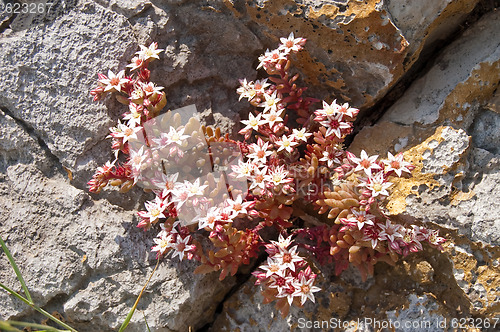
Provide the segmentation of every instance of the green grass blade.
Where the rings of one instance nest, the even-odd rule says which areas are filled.
[[[10,252],[0,235],[0,244],[14,270],[19,281],[20,282],[24,292],[28,301],[32,302],[32,299],[25,282],[22,276],[20,271],[17,266]]]
[[[6,322],[2,321],[0,321],[0,331],[13,332],[23,332],[23,331],[16,328],[12,326]]]
[[[152,332],[151,331],[147,322],[146,317],[144,314],[144,312],[142,312],[144,319],[148,332]]]
[[[30,306],[32,306],[32,303],[13,290],[6,286],[2,283],[0,283],[0,287],[4,289],[9,293],[25,303]]]
[[[44,329],[42,330],[37,330],[37,332],[41,332],[45,331],[50,332],[67,332],[71,330],[62,330],[52,327],[45,325],[33,323],[9,320],[4,322],[12,326],[31,327],[31,328]]]
[[[78,332],[77,330],[66,324],[55,317],[43,309],[33,304],[32,307],[39,312],[48,318],[55,322],[59,325],[63,327],[72,332]]]
[[[122,324],[119,330],[119,332],[123,332],[128,325],[136,309],[140,299],[143,293],[152,277],[156,270],[159,264],[159,257],[156,264],[156,265],[150,276],[145,284],[142,289],[133,306],[129,312],[125,320]]]
[[[29,301],[13,290],[1,283],[0,282],[0,287],[4,289],[12,295],[14,296],[28,305],[48,318],[70,331],[74,332],[78,332],[78,331],[61,321],[43,309],[39,307],[32,302]]]
[[[76,330],[64,323],[41,308],[35,305],[28,290],[23,278],[11,254],[0,235],[0,244],[16,274],[18,279],[22,286],[27,298],[25,298],[19,294],[2,283],[0,283],[0,287],[4,289],[9,293],[25,303],[48,318],[55,322],[61,326],[73,332],[77,332]]]

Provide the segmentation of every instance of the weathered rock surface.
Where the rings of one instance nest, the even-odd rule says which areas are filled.
[[[308,38],[309,46],[309,55],[300,55],[303,71],[307,73],[308,82],[314,86],[323,88],[328,87],[324,97],[330,99],[339,98],[348,100],[358,108],[365,109],[371,106],[383,96],[404,74],[418,58],[426,43],[431,44],[439,39],[443,39],[456,29],[478,2],[474,0],[456,1],[420,1],[416,4],[410,1],[379,1],[375,0],[363,1],[303,1],[280,0],[276,1],[249,1],[244,4],[237,1],[227,1],[228,6],[251,25],[256,23],[264,28],[253,28],[254,33],[264,40],[270,40],[265,45],[271,48],[276,42],[276,35],[286,34],[290,31]]]
[[[166,51],[153,66],[152,80],[165,87],[171,109],[195,103],[205,123],[221,125],[227,132],[236,132],[239,113],[244,116],[246,107],[234,92],[240,78],[255,79],[256,58],[267,48],[275,48],[278,38],[292,32],[308,39],[307,51],[296,59],[306,81],[318,97],[343,99],[365,110],[381,99],[421,56],[432,51],[439,40],[447,38],[461,24],[478,0],[442,1],[287,1],[218,1],[202,2],[154,0],[56,0],[49,14],[0,14],[0,233],[14,254],[37,304],[59,313],[81,331],[108,331],[119,327],[157,261],[149,251],[154,234],[137,230],[135,212],[147,197],[138,189],[125,196],[112,191],[95,197],[86,193],[85,185],[96,167],[112,157],[105,137],[123,109],[113,100],[93,104],[87,92],[95,85],[96,73],[122,70],[139,45],[156,40]],[[458,316],[493,317],[498,308],[499,223],[495,213],[499,195],[498,105],[499,57],[498,13],[490,14],[468,30],[446,50],[427,73],[409,89],[378,124],[361,132],[351,148],[384,153],[389,149],[403,150],[423,174],[408,182],[401,182],[389,210],[403,219],[416,219],[442,227],[452,241],[441,256],[434,249],[403,262],[397,268],[378,267],[374,278],[362,284],[353,270],[336,277],[324,269],[316,305],[309,303],[303,309],[293,308],[289,317],[283,320],[271,305],[263,305],[252,278],[224,302],[222,313],[215,317],[215,309],[236,282],[231,278],[219,283],[216,274],[193,276],[194,263],[162,262],[139,305],[153,331],[185,331],[191,325],[195,330],[213,321],[212,330],[260,330],[280,331],[299,328],[299,319],[328,321],[333,318],[351,322],[364,317],[405,320],[417,316],[436,320]],[[0,291],[0,319],[43,320],[18,301]],[[0,255],[0,280],[16,290],[21,290],[7,261]],[[142,314],[136,313],[128,330],[145,331]],[[63,168],[69,169],[73,179],[69,181]],[[362,324],[358,330],[370,330],[370,325]]]
[[[120,326],[152,270],[156,260],[149,250],[153,234],[135,229],[136,220],[134,211],[126,211],[105,201],[93,201],[87,193],[70,185],[67,179],[59,174],[49,178],[36,166],[51,162],[43,154],[36,141],[31,137],[8,116],[2,114],[2,143],[0,151],[3,155],[9,152],[8,157],[30,163],[3,164],[0,182],[0,206],[1,216],[0,231],[21,269],[33,297],[37,304],[64,314],[65,318],[81,331],[106,331]],[[158,330],[180,330],[189,325],[197,329],[210,321],[217,304],[223,298],[227,288],[235,282],[229,278],[223,283],[219,282],[216,275],[193,276],[194,264],[174,262],[161,264],[139,308],[148,319],[149,326]],[[2,317],[32,317],[31,311],[16,299],[1,291]],[[17,291],[21,289],[7,260],[1,259],[0,280]],[[142,331],[144,326],[143,318],[137,314],[130,326],[130,330]],[[8,149],[11,144],[16,144],[16,150]]]
[[[498,85],[500,81],[500,35],[497,28],[500,18],[499,12],[491,12],[469,28],[438,57],[430,70],[414,83],[375,126],[363,129],[357,136],[351,147],[355,152],[363,148],[370,153],[384,154],[388,151],[405,151],[405,157],[417,166],[417,177],[400,181],[388,207],[392,214],[400,216],[404,220],[416,220],[442,228],[451,240],[445,248],[444,256],[453,264],[451,282],[460,287],[457,293],[466,299],[461,305],[462,312],[475,317],[498,317],[499,285],[498,260],[500,256],[499,237],[500,221],[495,212],[499,207],[500,189],[498,137],[499,110],[498,105]],[[377,140],[377,146],[366,144]]]
[[[405,151],[406,159],[417,165],[414,178],[399,181],[388,205],[389,211],[403,221],[421,222],[440,230],[449,240],[442,254],[433,249],[407,258],[395,268],[377,266],[373,280],[365,289],[350,283],[343,287],[349,291],[337,293],[336,289],[346,276],[334,277],[322,268],[322,277],[331,279],[313,309],[306,305],[303,310],[292,311],[285,324],[277,319],[279,312],[258,306],[261,300],[249,284],[232,297],[214,325],[214,330],[234,330],[243,323],[246,331],[257,331],[264,323],[270,331],[291,330],[326,330],[344,324],[342,331],[367,331],[377,327],[375,321],[406,331],[443,331],[454,319],[466,317],[491,322],[498,318],[500,250],[498,240],[500,221],[496,214],[500,195],[498,141],[498,122],[499,114],[497,89],[500,78],[500,37],[498,33],[499,13],[494,12],[485,16],[445,49],[428,72],[415,82],[375,126],[364,128],[355,138],[349,149],[358,154],[363,148],[370,154],[386,155],[387,151],[393,152]]]
[[[469,29],[438,58],[430,71],[416,81],[385,115],[376,126],[364,129],[352,145],[353,151],[359,151],[366,140],[376,140],[381,143],[370,152],[385,153],[385,149],[394,150],[411,148],[406,153],[421,171],[420,177],[399,183],[404,195],[394,199],[389,207],[393,213],[406,212],[425,221],[438,221],[460,231],[473,241],[481,241],[486,244],[498,245],[498,235],[495,229],[500,226],[496,217],[487,212],[497,207],[497,201],[488,198],[499,194],[496,188],[498,183],[498,143],[498,130],[493,129],[499,120],[496,92],[500,78],[500,35],[497,28],[500,17],[495,11]]]

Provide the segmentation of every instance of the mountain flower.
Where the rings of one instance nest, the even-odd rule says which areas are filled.
[[[171,243],[170,246],[172,249],[173,254],[171,258],[179,257],[179,260],[183,260],[185,252],[186,253],[190,253],[188,252],[197,248],[193,245],[189,245],[190,240],[192,236],[189,235],[183,238],[179,235],[177,235],[175,243]]]
[[[108,75],[107,77],[105,76],[101,79],[98,81],[101,83],[105,86],[104,89],[105,92],[110,91],[117,90],[115,91],[121,92],[123,85],[129,82],[128,79],[124,78],[125,72],[124,70],[123,70],[119,72],[115,75],[111,70],[108,71]]]
[[[140,45],[141,50],[137,52],[136,53],[140,59],[144,60],[145,61],[152,59],[159,59],[159,54],[164,50],[162,49],[158,49],[158,45],[156,42],[152,42],[149,47],[144,46]]]
[[[369,176],[372,174],[372,170],[379,170],[382,168],[376,162],[378,155],[376,155],[368,157],[367,153],[363,150],[362,149],[360,156],[360,158],[354,157],[351,158],[351,160],[356,166],[354,170],[355,171],[364,171],[367,176]]]
[[[292,296],[301,298],[301,306],[305,303],[307,299],[312,300],[310,301],[315,302],[315,299],[313,293],[317,292],[321,290],[319,287],[313,285],[315,279],[306,279],[306,277],[302,277],[300,280],[296,280],[293,284],[295,291],[292,295]]]

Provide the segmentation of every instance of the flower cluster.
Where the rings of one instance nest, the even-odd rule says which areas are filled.
[[[112,146],[115,156],[115,160],[98,169],[93,178],[89,183],[90,191],[98,193],[109,184],[115,186],[121,186],[120,191],[125,192],[131,189],[135,181],[132,175],[134,171],[133,162],[146,157],[136,153],[132,154],[133,159],[126,164],[115,166],[120,151],[129,156],[129,141],[138,139],[142,135],[143,124],[157,116],[166,104],[166,96],[161,87],[157,86],[150,82],[150,72],[147,68],[150,62],[159,58],[158,54],[162,51],[155,42],[148,47],[141,46],[141,51],[137,52],[138,56],[133,59],[132,64],[127,66],[136,71],[136,77],[126,76],[124,69],[115,75],[110,69],[106,75],[98,73],[98,87],[90,92],[94,101],[100,100],[109,93],[118,93],[114,95],[118,101],[128,106],[128,111],[122,115],[126,123],[118,122],[117,126],[111,128],[108,138],[112,138]]]
[[[343,148],[343,141],[351,132],[359,110],[336,100],[323,102],[320,108],[312,108],[319,100],[305,96],[306,87],[299,87],[299,74],[292,72],[291,65],[296,53],[302,51],[307,40],[292,35],[282,39],[279,47],[260,56],[257,69],[262,68],[268,76],[255,81],[242,80],[236,92],[252,106],[248,119],[241,120],[243,140],[237,141],[221,134],[220,129],[201,126],[194,111],[186,116],[186,108],[160,113],[167,103],[163,88],[149,81],[148,64],[161,53],[156,43],[142,47],[128,67],[137,74],[128,76],[122,71],[115,75],[110,70],[107,76],[99,74],[98,87],[90,92],[97,101],[106,94],[114,93],[117,99],[128,106],[128,110],[110,133],[115,160],[99,168],[89,184],[91,191],[98,192],[108,185],[117,186],[125,192],[135,185],[140,185],[155,196],[145,203],[145,210],[139,212],[139,228],[160,230],[151,249],[160,257],[167,256],[199,261],[197,273],[220,271],[220,279],[236,273],[239,267],[265,252],[267,259],[253,274],[260,285],[266,302],[276,301],[277,308],[286,316],[291,305],[301,306],[308,300],[315,301],[314,294],[320,290],[315,284],[314,261],[323,264],[334,263],[338,275],[351,264],[357,267],[364,279],[373,272],[373,265],[380,261],[393,264],[402,256],[422,250],[424,242],[439,249],[444,240],[436,232],[417,225],[402,225],[390,220],[385,208],[395,178],[410,176],[414,167],[404,160],[402,153],[381,158],[377,155],[369,156],[364,150],[357,156]],[[273,234],[279,234],[278,241],[266,240]]]
[[[317,274],[312,273],[311,267],[307,265],[306,260],[297,253],[297,245],[289,248],[292,242],[292,236],[285,239],[280,233],[278,241],[270,241],[271,243],[265,245],[268,256],[267,263],[260,266],[260,269],[252,273],[257,279],[256,284],[261,284],[266,288],[263,292],[266,303],[278,298],[277,306],[282,313],[287,314],[290,305],[294,302],[295,298],[300,299],[300,305],[303,305],[308,299],[315,303],[314,293],[320,291],[320,287],[313,286]]]

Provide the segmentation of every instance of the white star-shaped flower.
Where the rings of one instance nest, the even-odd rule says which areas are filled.
[[[121,92],[122,86],[128,82],[128,79],[124,78],[125,72],[126,71],[122,70],[115,75],[110,69],[108,72],[108,76],[103,78],[99,80],[99,82],[105,85],[104,91],[108,91],[117,90],[115,91]]]
[[[150,59],[159,59],[159,53],[163,51],[163,49],[158,49],[158,43],[154,42],[148,47],[141,45],[140,46],[141,50],[135,53],[139,56],[139,57],[145,61],[149,60]]]

